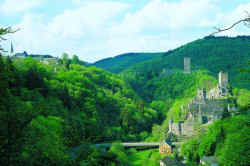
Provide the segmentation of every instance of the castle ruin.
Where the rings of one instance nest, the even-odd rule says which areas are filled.
[[[219,87],[221,87],[226,88],[228,84],[228,73],[226,72],[219,72],[219,78],[218,76],[219,80]]]
[[[182,135],[191,136],[193,133],[195,129],[194,128],[195,124],[199,123],[200,124],[206,124],[222,118],[225,111],[232,112],[237,108],[234,106],[230,106],[226,97],[230,95],[228,88],[228,73],[222,72],[221,71],[218,75],[218,83],[217,87],[214,88],[207,92],[205,89],[199,89],[198,88],[196,97],[190,102],[186,105],[181,106],[181,111],[183,112],[187,112],[185,116],[183,121],[179,121],[178,123],[173,122],[173,120],[169,120],[169,129],[168,133],[172,133],[176,135]]]
[[[188,57],[184,57],[184,73],[186,74],[190,74],[191,72],[191,59]]]
[[[214,99],[227,96],[229,95],[228,82],[228,73],[224,72],[219,72],[218,77],[218,83],[217,87],[210,90],[207,94],[207,98],[210,99]]]

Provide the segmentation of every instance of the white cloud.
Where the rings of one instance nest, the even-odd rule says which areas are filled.
[[[250,12],[250,1],[249,3],[243,4],[241,4],[234,9],[231,13],[226,13],[225,17],[227,22],[232,22],[246,17],[246,15],[245,11],[246,11]]]
[[[82,55],[83,53],[90,55],[90,51],[97,54],[96,49],[101,53],[104,49],[109,50],[101,46],[105,41],[106,31],[107,33],[107,28],[111,26],[113,21],[118,14],[128,8],[129,6],[126,4],[114,2],[106,2],[102,3],[87,3],[83,4],[78,8],[74,10],[66,10],[61,14],[59,14],[53,18],[49,22],[45,22],[45,15],[37,14],[25,14],[22,20],[19,24],[14,26],[22,29],[14,34],[13,37],[16,52],[20,52],[26,50],[33,53],[47,54],[51,54],[55,56],[61,55],[62,52],[68,52],[72,54]],[[88,56],[88,57],[81,56],[85,59],[83,60],[93,61],[98,58]],[[100,59],[101,57],[96,56]],[[86,52],[87,49],[89,52]]]
[[[72,3],[76,5],[78,5],[82,3],[82,1],[80,0],[72,0]]]
[[[0,3],[0,11],[4,13],[5,14],[15,14],[21,12],[23,12],[38,6],[42,4],[45,0],[6,0]]]
[[[28,50],[29,52],[38,53],[43,53],[50,52],[49,48],[50,49],[54,47],[52,46],[55,46],[56,42],[57,39],[53,37],[54,36],[48,33],[46,24],[43,23],[43,15],[27,14],[19,24],[15,25],[16,28],[20,28],[20,30],[13,35],[13,39],[15,42],[15,47],[16,51],[21,51]]]
[[[196,27],[201,25],[200,23],[205,19],[213,15],[212,13],[216,12],[218,9],[212,0],[184,0],[176,2],[169,2],[161,0],[153,0],[144,7],[144,8],[134,13],[129,13],[125,16],[125,20],[119,25],[112,30],[117,31],[117,33],[121,33],[122,27],[126,27],[126,32],[131,33],[137,33],[143,31],[154,30],[158,30],[163,31],[167,29],[182,29],[190,27]]]
[[[91,33],[97,35],[101,35],[107,26],[111,26],[109,24],[111,20],[115,16],[129,7],[127,4],[116,2],[106,2],[98,3],[94,2],[96,3],[86,3],[82,5],[82,6],[75,10],[65,10],[64,13],[58,15],[49,23],[48,27],[51,32],[66,37],[78,37],[78,38]]]
[[[223,13],[218,13],[214,22],[213,21],[213,26],[215,26],[221,28],[227,28],[233,24],[234,23],[246,17],[247,16],[245,12],[246,11],[250,12],[250,3],[246,3],[244,4],[240,4],[231,11]],[[246,35],[250,35],[250,32],[248,28],[243,25],[245,24],[241,23],[229,30],[218,34],[218,35],[229,36]]]
[[[13,35],[14,39],[14,43],[17,51],[22,51],[26,50],[30,53],[49,54],[58,56],[65,52],[79,55],[81,59],[91,62],[104,58],[127,52],[157,52],[175,48],[181,45],[209,34],[212,30],[213,26],[229,25],[239,18],[244,14],[244,10],[250,10],[250,3],[238,5],[230,12],[226,12],[215,3],[219,0],[183,0],[175,2],[171,2],[162,0],[153,0],[141,8],[134,10],[133,7],[125,3],[110,1],[110,2],[98,0],[89,2],[78,0],[71,0],[76,4],[75,9],[67,9],[53,17],[48,19],[45,15],[33,14],[25,14],[22,21],[17,25],[21,30]],[[250,30],[244,27],[242,28],[237,28],[232,31],[223,33],[232,36],[243,34],[247,34],[245,29]]]
[[[141,35],[135,36],[119,37],[110,39],[107,41],[107,45],[110,50],[111,54],[110,56],[113,56],[127,52],[156,52],[167,51],[167,49],[172,49],[183,44],[184,44],[182,40],[179,40],[169,39],[168,35],[160,34],[162,35],[144,36],[139,36]]]

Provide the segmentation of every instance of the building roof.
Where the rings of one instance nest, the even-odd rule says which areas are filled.
[[[186,165],[180,162],[173,158],[169,157],[164,157],[161,161],[167,166],[186,166]]]
[[[13,56],[18,57],[27,57],[28,55],[25,51],[22,53],[17,53]]]
[[[49,55],[42,55],[30,54],[29,57],[38,58],[55,58],[53,56]]]
[[[172,143],[170,139],[166,139],[165,142],[166,143],[171,146],[172,146]]]
[[[45,55],[33,54],[29,54],[25,51],[22,53],[17,53],[13,56],[16,57],[30,57],[41,60],[44,59],[58,59],[50,55]]]

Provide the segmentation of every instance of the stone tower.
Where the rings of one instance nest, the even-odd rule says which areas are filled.
[[[191,72],[191,62],[190,58],[186,57],[184,57],[184,73],[186,74],[190,74]]]
[[[228,73],[226,72],[219,72],[218,78],[219,76],[218,80],[219,78],[219,87],[222,88],[227,88],[228,82]]]
[[[219,96],[227,96],[229,94],[229,90],[227,86],[228,86],[228,73],[226,72],[219,72],[218,80],[219,80],[218,86],[219,92]]]

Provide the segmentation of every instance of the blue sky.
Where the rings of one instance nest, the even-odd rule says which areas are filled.
[[[21,29],[16,33],[7,37],[9,40],[4,43],[4,48],[9,51],[10,45],[10,41],[13,41],[15,52],[21,52],[25,50],[29,53],[48,54],[55,56],[61,56],[62,52],[66,52],[70,55],[76,54],[83,60],[93,62],[105,58],[128,52],[153,52],[166,51],[177,47],[189,42],[203,37],[214,31],[212,27],[223,27],[229,25],[245,16],[244,11],[250,11],[250,4],[249,0],[48,0],[47,0],[0,0],[0,26],[11,26]],[[229,36],[246,35],[250,35],[250,30],[241,24],[232,30],[219,34]]]

